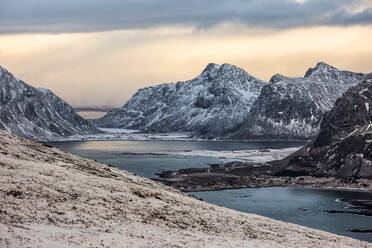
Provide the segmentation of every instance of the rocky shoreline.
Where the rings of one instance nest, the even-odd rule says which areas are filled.
[[[171,187],[187,192],[210,191],[229,189],[268,187],[298,187],[305,188],[328,189],[358,191],[372,191],[372,180],[368,179],[347,179],[331,177],[316,177],[307,175],[291,176],[294,173],[285,170],[271,169],[269,164],[262,165],[231,163],[224,165],[213,165],[209,168],[198,168],[184,169],[177,171],[167,171],[160,174],[158,180]],[[328,210],[325,212],[333,214],[344,213],[366,216],[372,216],[372,199],[353,199],[351,200],[343,200],[353,206],[346,210],[342,211],[336,210]],[[355,232],[369,232],[369,230],[361,230],[349,230]]]
[[[291,167],[291,170],[275,163],[257,164],[249,164],[237,162],[219,165],[218,164],[212,165],[208,168],[195,168],[183,169],[176,171],[168,171],[158,174],[159,178],[157,180],[162,182],[167,185],[186,192],[207,191],[229,189],[267,187],[299,187],[322,188],[347,189],[354,190],[372,190],[372,179],[356,179],[329,177],[318,177],[312,176],[299,168]]]

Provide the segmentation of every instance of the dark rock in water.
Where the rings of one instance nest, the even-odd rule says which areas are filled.
[[[92,121],[96,126],[105,127],[136,129],[149,132],[192,132],[200,136],[211,138],[219,137],[226,132],[234,130],[246,120],[249,111],[252,105],[258,96],[263,86],[267,83],[252,76],[247,73],[242,69],[228,64],[219,65],[215,64],[209,64],[199,76],[189,81],[165,84],[149,87],[138,90],[135,94],[122,108],[111,111],[102,118]]]
[[[284,160],[278,162],[278,164],[285,164],[289,167],[294,165],[302,167],[312,175],[319,176],[332,176],[347,179],[351,181],[355,179],[362,178],[372,179],[372,108],[372,80],[368,79],[362,83],[353,87],[337,100],[333,109],[325,115],[321,125],[320,132],[312,142]]]
[[[0,66],[0,128],[23,137],[39,140],[52,140],[73,135],[77,135],[99,133],[100,131],[87,121],[76,113],[71,106],[47,89],[37,89],[17,79],[5,69]]]
[[[270,84],[264,87],[251,109],[246,122],[236,131],[227,135],[228,138],[237,139],[255,139],[259,138],[272,139],[309,139],[317,134],[323,115],[332,108],[336,100],[351,87],[360,83],[368,76],[364,74],[340,70],[321,62],[314,68],[309,69],[304,78],[296,78],[283,76],[278,74],[272,77]]]
[[[351,214],[365,216],[372,216],[372,212],[371,210],[359,211],[352,211],[336,210],[326,210],[323,212],[333,214]]]
[[[359,233],[372,233],[372,229],[353,229],[349,230],[350,232]]]

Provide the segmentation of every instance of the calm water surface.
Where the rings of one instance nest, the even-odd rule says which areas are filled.
[[[241,155],[248,154],[252,151],[266,149],[284,149],[301,146],[301,143],[287,142],[232,142],[200,141],[90,141],[78,142],[54,142],[50,144],[56,146],[68,152],[84,157],[100,161],[148,178],[155,178],[155,174],[167,170],[174,170],[192,167],[208,167],[208,164],[229,162],[238,159],[242,160]],[[325,190],[288,188],[260,188],[256,189],[250,189],[228,190],[208,192],[197,192],[193,194],[211,203],[244,212],[258,214],[279,220],[298,224],[338,234],[372,242],[372,233],[352,233],[347,230],[352,229],[372,229],[372,217],[367,217],[349,214],[329,214],[322,211],[327,210],[346,210],[350,206],[338,199],[372,198],[372,193]],[[239,156],[234,157],[235,153]]]
[[[333,214],[325,213],[324,210],[349,210],[350,205],[339,200],[341,199],[372,199],[372,194],[365,192],[358,192],[331,190],[303,189],[299,188],[277,187],[271,188],[263,188],[245,189],[202,192],[194,192],[193,194],[211,203],[244,212],[257,214],[283,221],[297,224],[334,233],[340,235],[347,236],[366,241],[372,242],[372,233],[353,233],[347,230],[354,229],[372,229],[372,217],[360,216],[352,214]]]
[[[58,142],[50,142],[51,145],[58,147],[67,152],[116,166],[121,169],[124,169],[141,176],[149,178],[155,178],[155,174],[168,170],[174,170],[193,167],[194,168],[208,167],[208,164],[221,163],[245,159],[240,156],[244,156],[259,150],[266,149],[285,149],[293,147],[299,147],[305,143],[291,142],[240,142],[218,141],[158,141],[80,141]],[[283,152],[279,150],[278,155]]]

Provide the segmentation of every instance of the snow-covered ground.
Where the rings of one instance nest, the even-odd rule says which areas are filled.
[[[372,247],[372,244],[292,224],[282,222],[256,215],[243,213],[206,203],[186,194],[144,178],[139,177],[125,171],[66,153],[58,149],[45,146],[0,131],[0,248],[21,247],[111,247],[264,247],[299,247],[303,248],[318,247],[350,247],[363,248]]]
[[[143,132],[139,130],[127,129],[105,128],[98,128],[104,133],[81,135],[73,135],[68,137],[62,138],[56,138],[51,141],[91,141],[95,140],[97,141],[110,140],[114,140],[131,141],[140,140],[144,141],[156,140],[173,141],[171,140],[198,141],[232,141],[232,140],[214,139],[205,139],[198,137],[194,136],[192,133],[184,132],[157,133],[149,133]],[[264,139],[258,140],[246,140],[242,139],[241,141],[269,141]],[[284,141],[279,139],[277,140],[269,140],[273,142],[278,141]],[[240,140],[233,140],[238,142]],[[290,141],[289,139],[285,141]]]
[[[159,151],[158,154],[163,156],[166,155],[194,156],[207,157],[240,161],[256,162],[259,163],[281,159],[289,155],[298,150],[300,146],[287,148],[275,149],[247,150],[197,150],[175,151],[170,150],[168,151]],[[212,141],[195,138],[188,133],[162,133],[158,134],[150,133],[143,133],[138,130],[123,129],[101,128],[100,130],[104,132],[100,134],[79,136],[73,136],[59,140],[62,141],[104,141],[108,140],[113,141],[155,141],[159,140],[168,141]],[[158,152],[151,151],[151,155],[156,155]],[[138,153],[138,155],[146,155],[146,153]]]
[[[127,141],[134,140],[203,140],[199,139],[193,137],[190,133],[144,133],[138,130],[125,129],[105,128],[99,128],[103,133],[96,134],[80,135],[74,135],[69,137],[56,139],[55,141],[73,141],[96,140],[129,140]]]
[[[290,148],[276,149],[252,150],[243,150],[233,151],[225,150],[221,151],[203,150],[188,151],[180,152],[176,152],[172,154],[187,156],[195,156],[210,157],[224,159],[229,159],[239,161],[247,161],[251,162],[260,163],[268,162],[274,160],[282,159],[286,157],[299,149],[301,147],[294,147]]]

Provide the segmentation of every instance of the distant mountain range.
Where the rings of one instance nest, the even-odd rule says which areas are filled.
[[[223,164],[214,164],[207,168],[196,168],[182,169],[175,171],[166,171],[160,174],[160,179],[168,185],[186,191],[210,190],[253,187],[265,187],[292,186],[324,188],[330,187],[371,189],[372,169],[372,74],[371,77],[359,84],[352,87],[336,101],[334,106],[322,119],[319,132],[313,140],[292,154],[283,159],[260,163],[248,162],[234,162]],[[372,204],[364,199],[360,202],[369,208]],[[368,209],[362,214],[371,215]]]
[[[303,77],[292,78],[276,74],[268,83],[252,76],[240,68],[227,64],[219,65],[210,63],[199,76],[189,81],[165,84],[140,89],[134,95],[122,108],[110,111],[102,118],[93,121],[94,124],[100,127],[137,129],[147,132],[191,132],[198,137],[224,139],[311,139],[318,131],[323,115],[331,109],[337,99],[347,90],[367,78],[367,74],[339,70],[320,61],[314,68],[310,68]]]
[[[314,68],[310,68],[306,73],[304,77],[288,77],[278,74],[272,77],[269,84],[264,87],[259,96],[253,105],[246,121],[240,128],[231,134],[227,134],[227,138],[238,139],[309,139],[317,134],[323,115],[332,108],[336,100],[351,87],[360,83],[368,76],[365,74],[339,70],[327,64],[320,62]]]
[[[28,138],[38,140],[54,140],[73,135],[82,135],[87,134],[100,133],[100,131],[89,122],[77,114],[70,105],[47,89],[37,89],[16,78],[4,68],[0,66],[0,128],[12,133]]]
[[[103,118],[93,121],[94,124],[100,127],[137,129],[148,132],[192,132],[200,136],[209,137],[220,137],[224,134],[233,130],[240,126],[247,118],[248,113],[259,94],[261,90],[267,83],[250,75],[242,69],[228,64],[219,65],[215,64],[209,64],[199,76],[189,81],[166,84],[148,87],[138,90],[135,94],[122,108],[113,110],[106,114]]]
[[[74,135],[81,135],[99,133],[99,129],[95,127],[136,129],[145,132],[189,132],[197,137],[213,139],[231,139],[235,140],[254,139],[310,139],[317,134],[323,117],[333,106],[337,99],[350,88],[356,85],[372,75],[339,70],[320,61],[314,68],[310,68],[303,77],[288,77],[277,74],[268,82],[256,78],[246,72],[242,69],[229,64],[218,65],[212,63],[207,66],[200,75],[189,81],[165,84],[143,88],[137,91],[134,95],[123,107],[109,111],[104,117],[89,122],[77,114],[73,108],[60,98],[47,89],[37,89],[17,79],[4,68],[0,66],[0,128],[24,137],[40,140],[54,140]]]

